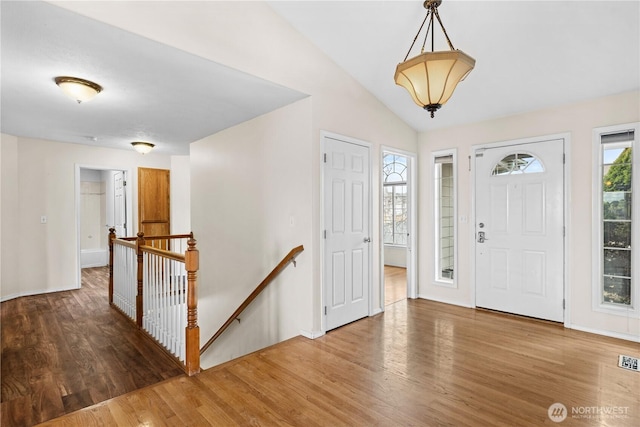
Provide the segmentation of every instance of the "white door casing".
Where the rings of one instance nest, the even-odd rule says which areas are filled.
[[[370,148],[366,146],[325,136],[324,141],[325,158],[323,175],[324,197],[324,254],[323,288],[325,323],[325,330],[333,329],[369,315],[370,284]]]
[[[125,173],[122,171],[114,171],[113,175],[114,187],[114,224],[116,236],[121,237],[127,236],[126,221],[126,211],[125,178]]]
[[[475,187],[475,264],[476,306],[517,314],[560,322],[564,320],[564,149],[564,142],[562,138],[476,150]],[[514,162],[523,165],[535,158],[540,163],[532,163],[529,170],[516,169],[515,173],[493,174],[494,167],[502,160],[519,153],[526,160]]]

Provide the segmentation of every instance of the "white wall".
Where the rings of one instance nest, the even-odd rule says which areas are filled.
[[[20,235],[16,230],[20,215],[18,203],[19,191],[18,184],[18,138],[0,133],[0,159],[1,163],[0,174],[1,224],[0,222],[1,234],[0,246],[1,250],[0,265],[0,295],[11,295],[19,292],[19,272],[18,265],[19,255],[18,248]]]
[[[192,231],[191,226],[190,214],[191,204],[190,169],[190,156],[171,156],[170,196],[171,200],[171,234],[186,234]]]
[[[241,317],[241,323],[233,325],[205,355],[201,363],[207,367],[300,334],[301,329],[312,329],[311,302],[312,287],[311,276],[312,261],[311,239],[312,210],[310,165],[312,156],[309,130],[311,119],[310,100],[304,100],[191,144],[192,222],[201,256],[199,279],[199,322],[203,341],[211,337],[216,330],[292,248],[304,244],[305,250],[298,258],[297,269],[290,265],[249,308]]]
[[[420,135],[420,176],[433,177],[431,164],[423,159],[429,159],[431,152],[443,149],[458,148],[458,217],[464,216],[471,219],[471,173],[468,169],[468,159],[473,145],[570,132],[570,143],[567,165],[570,171],[568,237],[568,279],[569,295],[567,315],[567,322],[571,327],[634,339],[640,339],[640,320],[594,312],[591,305],[592,291],[591,265],[592,261],[591,221],[592,205],[592,128],[640,121],[640,92],[634,91],[556,108],[528,113],[460,127],[429,132]],[[439,287],[433,283],[433,225],[432,221],[433,203],[433,186],[424,182],[420,189],[420,235],[419,244],[420,250],[419,293],[421,297],[444,301],[466,306],[473,306],[471,283],[471,259],[473,223],[458,222],[458,289]]]
[[[134,151],[119,150],[2,135],[1,143],[2,157],[2,256],[1,299],[6,300],[17,296],[78,288],[78,219],[76,215],[76,186],[75,175],[77,165],[97,169],[127,169],[135,171],[138,166],[170,169],[170,160],[168,156],[153,154],[142,156]],[[132,184],[134,221],[137,213],[137,175],[132,173],[129,178]],[[47,215],[47,224],[40,224],[41,215]]]
[[[384,264],[389,266],[393,266],[407,268],[407,248],[398,246],[384,245]]]

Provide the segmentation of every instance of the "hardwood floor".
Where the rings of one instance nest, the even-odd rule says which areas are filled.
[[[19,298],[1,303],[2,358],[1,363],[1,413],[2,426],[12,427],[31,426],[181,374],[181,369],[122,315],[108,306],[108,271],[106,267],[82,270],[82,289]]]
[[[406,268],[397,267],[385,265],[384,268],[385,292],[385,306],[403,300],[407,298],[407,272]]]
[[[548,417],[548,408],[555,403],[566,405],[569,416],[561,425],[640,426],[640,374],[616,367],[619,354],[640,355],[640,344],[565,329],[556,324],[421,300],[406,300],[388,306],[386,312],[339,328],[315,340],[298,337],[208,370],[194,377],[179,376],[46,423],[42,426],[226,426],[230,425],[349,426],[524,426],[557,425]]]

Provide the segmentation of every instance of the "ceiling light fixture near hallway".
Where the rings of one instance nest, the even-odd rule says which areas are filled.
[[[137,152],[141,153],[142,154],[146,154],[150,152],[155,146],[154,144],[147,142],[138,141],[136,142],[132,142],[131,144]]]
[[[98,84],[81,78],[66,76],[59,76],[54,78],[55,83],[62,89],[65,94],[79,103],[90,101],[92,99],[104,89]]]
[[[406,89],[412,97],[415,103],[431,113],[433,119],[435,111],[448,101],[459,82],[467,76],[475,66],[475,60],[463,52],[454,48],[443,25],[437,9],[443,0],[425,0],[424,4],[427,14],[415,37],[403,62],[397,65],[395,76],[395,82]],[[434,51],[434,16],[441,27],[450,48],[450,51]],[[427,20],[429,21],[420,54],[407,60]],[[431,30],[431,52],[424,50]]]

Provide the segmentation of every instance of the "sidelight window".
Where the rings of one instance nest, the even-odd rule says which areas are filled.
[[[620,129],[599,129],[595,136],[598,162],[596,174],[598,183],[594,187],[597,192],[597,206],[594,213],[597,226],[595,243],[597,247],[594,256],[595,271],[594,284],[597,308],[608,310],[637,310],[638,300],[638,267],[639,253],[637,232],[639,207],[637,191],[638,187],[638,161],[637,144],[638,126]]]
[[[435,250],[435,279],[438,284],[451,287],[455,286],[456,266],[456,232],[456,184],[455,151],[450,150],[433,153],[434,181],[434,186]]]

